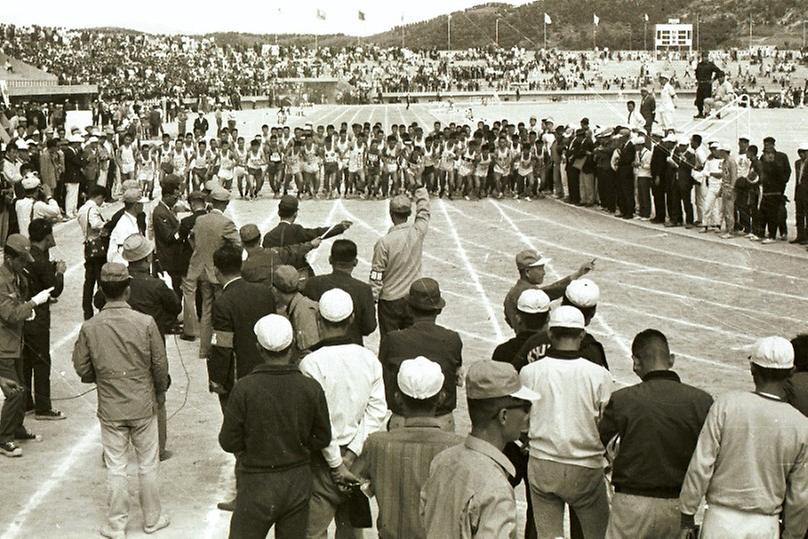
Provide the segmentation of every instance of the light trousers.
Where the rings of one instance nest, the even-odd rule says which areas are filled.
[[[117,421],[106,421],[100,418],[101,430],[101,438],[107,470],[108,484],[108,510],[107,515],[109,528],[114,531],[125,531],[129,515],[129,499],[127,474],[128,452],[130,444],[134,448],[138,464],[139,496],[144,518],[145,526],[154,526],[161,516],[161,506],[158,487],[159,453],[158,444],[158,423],[156,414],[144,419]]]
[[[78,205],[79,183],[65,183],[66,189],[65,210],[67,216],[74,217],[77,213]]]
[[[723,506],[712,504],[707,507],[702,524],[700,539],[776,539],[780,537],[778,516],[766,515],[746,512]]]
[[[720,223],[720,212],[721,198],[719,194],[721,187],[720,181],[716,179],[711,179],[708,187],[706,188],[702,216],[702,226],[718,226]]]
[[[655,498],[619,493],[615,493],[612,498],[606,539],[675,539],[679,536],[681,520],[680,508],[678,498]]]

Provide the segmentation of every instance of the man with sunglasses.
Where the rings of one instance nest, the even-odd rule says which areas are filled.
[[[482,360],[470,365],[466,378],[467,397],[472,429],[465,442],[442,452],[435,457],[430,467],[430,475],[421,491],[421,513],[427,537],[491,537],[515,539],[517,533],[516,508],[514,490],[507,479],[515,474],[514,467],[502,452],[506,443],[517,439],[528,426],[531,404],[540,399],[540,395],[522,385],[514,366],[503,362]]]
[[[528,475],[535,522],[541,527],[541,537],[563,537],[564,505],[569,504],[577,516],[585,537],[604,537],[608,523],[609,509],[604,477],[605,449],[598,435],[597,422],[610,398],[612,381],[608,370],[580,356],[580,348],[586,332],[584,315],[575,306],[563,305],[551,311],[549,325],[550,347],[545,357],[522,368],[520,375],[522,384],[544,396],[531,410]]]

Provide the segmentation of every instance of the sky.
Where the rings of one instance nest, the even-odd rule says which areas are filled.
[[[24,25],[32,24],[78,28],[109,26],[128,28],[155,33],[172,33],[195,34],[226,31],[266,34],[285,33],[343,33],[351,35],[370,35],[387,30],[401,23],[402,15],[405,24],[429,19],[439,15],[485,3],[487,0],[409,0],[401,1],[379,0],[262,0],[195,2],[184,0],[140,0],[125,3],[106,0],[79,0],[75,2],[60,0],[39,0],[33,10],[30,3],[11,0],[0,12],[0,22]],[[502,1],[514,5],[527,4],[529,0]],[[316,15],[318,9],[325,12],[326,20],[319,20]],[[358,21],[359,10],[365,13],[366,21]]]

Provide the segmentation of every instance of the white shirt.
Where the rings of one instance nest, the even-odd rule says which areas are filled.
[[[737,169],[737,173],[738,177],[747,178],[750,172],[751,168],[751,162],[746,154],[740,154],[736,156]]]
[[[116,262],[128,266],[128,262],[122,257],[122,247],[126,238],[133,234],[140,234],[136,217],[125,211],[122,216],[111,233],[109,247],[107,255],[107,262]]]
[[[666,83],[663,87],[661,91],[660,98],[660,104],[658,110],[662,112],[673,112],[675,108],[673,99],[677,96],[673,87],[670,83]]]
[[[628,119],[628,127],[632,130],[646,129],[644,128],[646,123],[645,119],[638,109],[634,109],[633,111],[629,112]]]
[[[104,220],[97,205],[94,200],[89,200],[78,210],[77,219],[84,238],[94,238],[101,230],[104,224]]]
[[[583,358],[564,359],[547,356],[522,368],[520,378],[523,385],[539,393],[542,398],[531,406],[529,436],[530,456],[561,463],[597,469],[606,465],[605,450],[599,436],[597,424],[611,396],[612,379],[606,369]]]
[[[43,218],[48,219],[56,219],[62,214],[57,202],[51,198],[47,203],[33,198],[26,197],[17,201],[15,206],[20,233],[28,239],[29,233],[28,229],[31,221],[35,219]]]
[[[637,177],[648,178],[652,177],[651,170],[652,151],[644,147],[639,147],[637,154],[637,159],[638,163],[637,172]]]
[[[702,144],[695,151],[695,159],[697,167],[703,167],[709,157],[710,153],[707,147]],[[697,170],[695,167],[691,172],[691,177],[699,183],[703,183],[703,170]]]
[[[318,381],[322,387],[328,404],[332,434],[331,444],[321,451],[324,458],[330,467],[335,468],[342,463],[340,447],[345,446],[359,456],[369,434],[381,430],[386,417],[387,411],[381,364],[374,353],[364,347],[354,344],[341,344],[331,346],[324,346],[310,353],[301,360],[299,368],[303,374]]]

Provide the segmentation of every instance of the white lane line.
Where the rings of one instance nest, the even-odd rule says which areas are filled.
[[[502,342],[503,338],[503,332],[491,303],[477,273],[468,256],[461,242],[455,226],[448,212],[445,207],[445,203],[442,199],[438,201],[438,205],[441,209],[448,225],[450,233],[455,242],[455,246],[458,254],[481,299],[498,342]]]
[[[704,264],[709,264],[729,268],[734,272],[740,270],[757,274],[763,274],[775,277],[808,281],[808,278],[799,277],[791,275],[730,263],[674,252],[665,249],[639,244],[633,241],[616,238],[606,235],[592,232],[583,228],[569,225],[544,217],[530,213],[510,205],[502,205],[507,209],[525,216],[530,220],[542,222],[579,233],[596,239],[662,254],[666,256],[680,258]],[[793,296],[804,300],[808,302],[808,298]]]
[[[743,285],[717,279],[695,275],[680,271],[673,271],[667,269],[610,257],[602,254],[589,252],[576,248],[571,248],[567,246],[546,240],[535,238],[538,243],[544,244],[552,247],[581,254],[585,254],[599,259],[611,261],[633,267],[650,269],[670,275],[674,275],[682,278],[705,282],[712,284],[726,286],[739,289],[747,293],[750,291],[760,293],[761,297],[772,296],[783,297],[808,302],[808,297],[801,296]],[[525,213],[508,206],[503,206],[509,209],[521,213]],[[573,229],[577,232],[587,234],[587,232],[581,229]],[[558,225],[567,228],[573,228],[566,225]],[[553,224],[558,224],[553,221],[547,221]]]
[[[51,491],[64,480],[69,472],[74,471],[74,466],[79,458],[89,447],[95,443],[99,435],[98,429],[94,427],[85,433],[77,443],[73,444],[69,452],[61,461],[57,467],[45,481],[41,483],[39,487],[15,516],[12,522],[3,534],[0,539],[14,539],[18,537],[27,519],[42,503]]]
[[[312,267],[316,269],[322,269],[317,263],[321,251],[326,248],[321,244],[317,249],[310,251],[307,255],[307,260]],[[341,199],[338,198],[332,203],[331,208],[326,218],[326,222],[327,226],[331,226],[336,211],[341,208]]]
[[[610,336],[613,341],[621,348],[625,355],[624,359],[632,357],[630,347],[622,337],[615,332],[599,312],[595,319],[599,324]],[[499,212],[502,217],[509,225],[513,231],[519,238],[522,243],[531,248],[535,249],[529,237],[522,232],[522,231],[502,209],[499,203],[489,199],[490,201]],[[557,280],[560,276],[548,263],[548,268],[552,274],[556,276]]]

